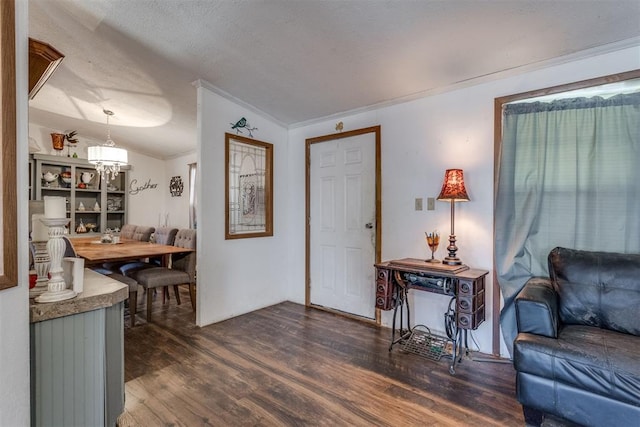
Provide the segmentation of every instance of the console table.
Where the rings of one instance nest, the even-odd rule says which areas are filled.
[[[475,330],[485,319],[485,278],[489,271],[472,269],[465,265],[453,266],[435,263],[429,263],[423,260],[411,258],[406,258],[376,264],[376,308],[383,310],[394,310],[391,342],[389,350],[397,343],[405,341],[411,333],[409,306],[407,300],[408,291],[412,289],[452,296],[450,327],[445,327],[449,339],[452,343],[452,357],[449,372],[455,375],[455,363],[461,361],[463,352],[468,353],[467,333],[468,329]],[[400,312],[399,339],[395,339],[397,316]],[[406,310],[406,330],[404,326],[404,314]]]

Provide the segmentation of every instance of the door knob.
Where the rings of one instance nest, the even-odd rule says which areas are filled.
[[[368,223],[364,226],[368,229],[372,229],[373,228],[373,224],[372,223]]]

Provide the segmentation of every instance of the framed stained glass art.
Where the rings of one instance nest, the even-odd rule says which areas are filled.
[[[225,138],[225,239],[233,239],[259,237],[273,236],[273,145],[268,143],[237,135],[226,133]]]

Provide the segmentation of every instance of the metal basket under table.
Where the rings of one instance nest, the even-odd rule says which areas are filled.
[[[416,325],[412,330],[410,336],[402,341],[401,351],[409,353],[413,353],[438,362],[443,356],[447,357],[451,357],[453,343],[451,339],[431,332],[429,328],[423,325]]]

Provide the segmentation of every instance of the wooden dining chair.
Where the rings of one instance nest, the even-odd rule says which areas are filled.
[[[155,267],[139,270],[131,275],[146,290],[147,296],[147,321],[149,322],[151,318],[153,295],[152,289],[173,286],[177,304],[181,304],[178,287],[180,285],[188,285],[192,307],[195,312],[195,304],[196,246],[196,230],[188,229],[182,229],[177,232],[173,246],[195,250],[181,257],[176,257],[172,263],[172,268],[162,267]]]

